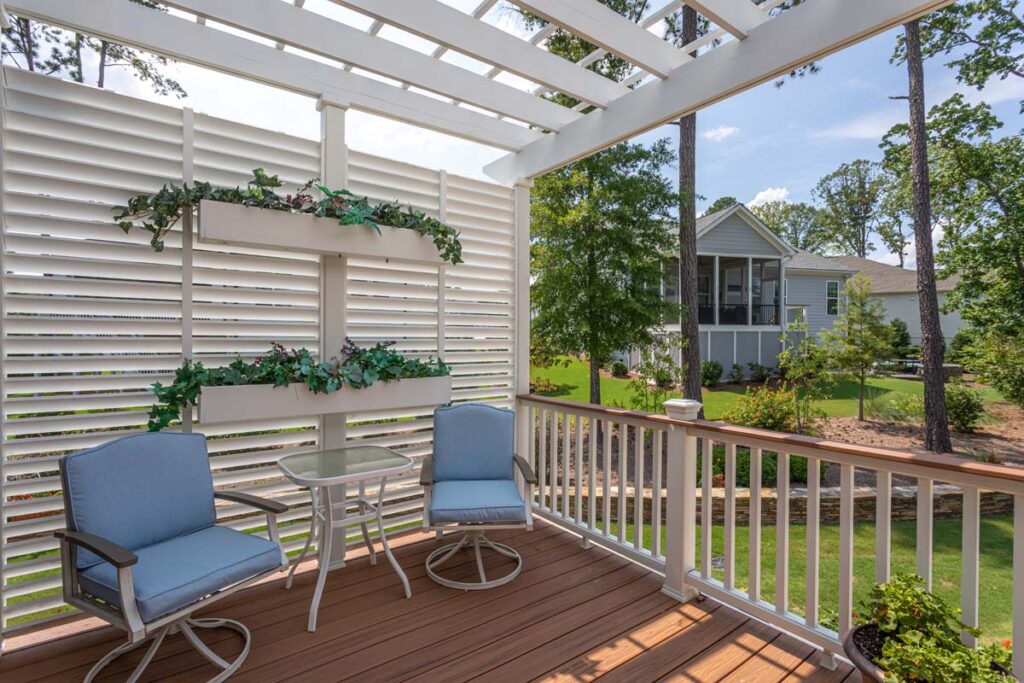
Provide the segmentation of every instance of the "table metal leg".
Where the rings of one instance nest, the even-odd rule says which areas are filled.
[[[360,525],[365,545],[367,546],[370,564],[375,566],[377,562],[376,552],[369,534],[366,521],[362,521]],[[366,494],[364,481],[360,481],[358,487],[358,500],[359,514],[363,515],[367,513],[367,505],[364,498]]]
[[[333,507],[331,499],[330,487],[321,487],[320,494],[322,499],[324,514],[324,519],[322,523],[318,551],[320,559],[317,582],[310,609],[307,631],[315,633],[318,609],[323,592],[329,567],[333,533]]]
[[[404,571],[397,561],[392,552],[387,541],[383,519],[384,494],[386,485],[386,476],[380,482],[376,512],[376,518],[381,542],[385,553],[389,561],[402,581],[406,598],[411,598],[411,590],[409,581]]]
[[[310,527],[307,539],[301,552],[299,557],[292,563],[288,573],[285,586],[286,590],[292,588],[293,578],[296,570],[298,566],[305,558],[316,535],[318,516],[318,500],[316,487],[310,487],[311,501],[311,512]]]

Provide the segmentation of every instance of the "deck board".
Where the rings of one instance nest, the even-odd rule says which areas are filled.
[[[241,620],[252,631],[253,650],[233,681],[271,683],[278,681],[483,681],[499,683],[521,681],[694,681],[840,683],[852,673],[848,664],[830,672],[817,666],[817,653],[812,647],[710,600],[680,604],[660,592],[661,577],[621,557],[595,547],[584,550],[576,537],[552,525],[539,522],[534,532],[498,531],[492,536],[519,549],[524,558],[524,570],[515,581],[493,590],[464,592],[445,589],[426,577],[422,561],[436,546],[431,536],[416,532],[394,538],[395,553],[409,576],[414,596],[406,601],[386,561],[371,566],[362,548],[354,548],[348,566],[329,575],[315,634],[305,632],[306,617],[315,577],[313,562],[303,563],[290,592],[278,577],[224,599],[210,609],[211,614]],[[75,632],[73,622],[52,629],[63,637],[47,640],[47,630],[14,640],[20,646],[0,657],[0,678],[4,683],[80,681],[96,659],[124,639],[118,631],[105,627]],[[205,681],[215,671],[177,635],[167,639],[143,681]],[[202,635],[221,656],[232,657],[239,645],[237,637],[222,631]],[[112,664],[101,680],[124,680],[142,653],[131,653]],[[475,567],[468,555],[450,569],[452,577],[469,576]],[[499,558],[490,558],[487,566],[497,571],[503,567]]]

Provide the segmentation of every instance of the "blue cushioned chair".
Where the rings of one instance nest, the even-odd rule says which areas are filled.
[[[191,618],[193,612],[271,573],[288,567],[278,536],[275,516],[289,509],[285,505],[240,492],[214,492],[205,438],[202,434],[150,433],[121,438],[101,446],[69,455],[60,461],[67,530],[56,533],[61,547],[64,601],[127,631],[128,641],[101,658],[85,678],[87,683],[118,656],[152,639],[152,643],[129,680],[137,680],[167,635],[177,632],[222,671],[211,681],[223,681],[240,667],[250,648],[250,635],[245,626],[235,620]],[[215,498],[248,505],[266,512],[270,540],[216,525]],[[240,655],[229,663],[205,646],[193,630],[198,628],[226,627],[239,632],[246,642]]]
[[[424,459],[420,483],[425,487],[424,528],[442,533],[446,528],[465,531],[459,541],[437,549],[426,559],[426,573],[439,584],[456,589],[475,590],[497,587],[514,579],[522,569],[522,557],[511,547],[490,541],[484,534],[489,529],[533,529],[530,504],[532,485],[536,483],[535,475],[526,461],[514,453],[515,416],[513,412],[481,404],[462,404],[457,406],[436,409],[434,416],[434,456]],[[470,548],[475,552],[479,581],[466,582],[456,581],[440,576],[436,570],[463,549]],[[499,579],[487,579],[481,552],[484,547],[514,560],[517,566]],[[525,501],[514,476],[517,468],[521,474],[525,488]]]

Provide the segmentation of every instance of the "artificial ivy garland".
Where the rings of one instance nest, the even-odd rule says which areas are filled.
[[[184,361],[171,384],[153,383],[153,389],[158,402],[150,408],[148,427],[150,431],[159,431],[180,419],[182,408],[197,404],[202,387],[265,384],[282,387],[292,383],[302,383],[315,393],[329,394],[348,386],[354,389],[366,388],[376,382],[450,375],[449,367],[441,360],[406,358],[390,348],[395,342],[379,343],[371,347],[360,347],[347,338],[340,356],[318,362],[308,349],[288,349],[277,343],[272,344],[271,350],[250,363],[239,357],[227,366],[207,369],[201,362]]]
[[[114,219],[126,233],[136,226],[153,234],[150,243],[157,252],[164,249],[163,238],[181,218],[185,211],[194,211],[204,199],[252,207],[338,219],[339,225],[362,225],[371,227],[380,234],[379,225],[413,230],[424,236],[431,237],[442,259],[454,265],[463,262],[459,234],[454,228],[411,207],[404,208],[396,203],[370,204],[368,198],[356,195],[346,190],[332,190],[312,179],[294,193],[282,196],[274,190],[283,185],[276,175],[270,176],[261,168],[257,168],[245,188],[215,188],[208,182],[195,182],[192,186],[167,184],[155,194],[142,194],[131,197],[126,206],[114,206]],[[323,194],[320,199],[310,192],[315,187]]]

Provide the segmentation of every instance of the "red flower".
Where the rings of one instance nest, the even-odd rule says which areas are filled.
[[[1002,642],[1002,646],[1007,649],[1012,649],[1012,641],[1009,639],[1004,639]]]

